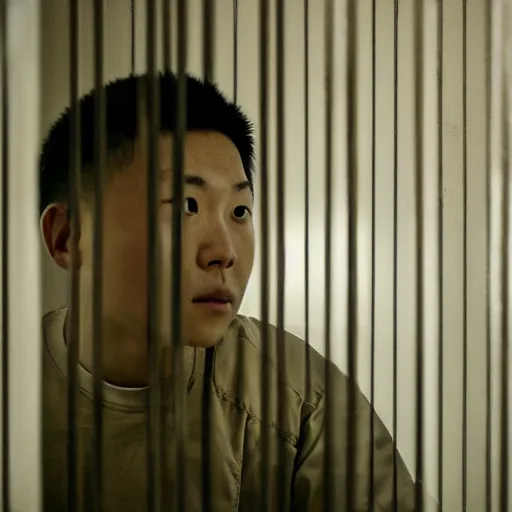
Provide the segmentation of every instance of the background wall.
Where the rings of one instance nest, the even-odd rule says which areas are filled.
[[[462,473],[462,434],[463,234],[462,1],[444,3],[443,99],[443,148],[444,292],[443,317],[444,341],[444,509],[461,509]],[[486,241],[485,196],[485,12],[487,1],[468,2],[468,160],[468,299],[467,306],[468,358],[468,511],[480,511],[485,509],[485,247]],[[415,376],[415,253],[414,148],[413,1],[400,1],[398,29],[398,229],[397,233],[398,351],[398,445],[410,470],[414,474]],[[393,0],[377,0],[376,129],[376,284],[375,293],[376,383],[375,408],[391,431],[392,427],[393,322]],[[303,1],[286,1],[285,81],[286,137],[286,276],[285,313],[287,330],[305,336],[304,290],[304,62]],[[438,383],[437,226],[436,61],[436,1],[428,0],[426,26],[425,171],[425,344],[426,482],[429,493],[437,497],[437,395]],[[315,348],[324,353],[324,255],[325,233],[324,211],[325,127],[323,0],[313,0],[309,12],[310,100],[310,221],[309,242],[311,307],[310,338]],[[371,121],[371,0],[357,1],[359,12],[358,100],[359,128],[358,135],[359,162],[358,233],[359,310],[357,330],[359,383],[368,397],[370,389],[371,279]],[[346,369],[346,221],[345,158],[346,152],[343,2],[336,2],[335,102],[334,109],[335,173],[333,191],[333,358],[342,369]],[[41,7],[41,98],[40,127],[42,135],[69,101],[68,8],[67,0],[44,0]],[[253,121],[259,137],[258,108],[258,1],[238,1],[238,101]],[[105,9],[105,78],[110,80],[130,73],[130,1],[108,0]],[[216,20],[215,77],[224,93],[233,97],[233,1],[217,0]],[[41,250],[42,312],[66,303],[66,278]],[[85,94],[92,86],[92,2],[81,2],[81,88]],[[201,0],[188,0],[190,23],[188,43],[189,71],[201,76]],[[145,68],[145,15],[143,1],[136,0],[136,68],[142,73]],[[259,253],[242,312],[259,318]],[[270,63],[272,91],[271,112],[275,115],[275,38],[272,30]],[[270,139],[272,185],[276,175],[275,130]],[[276,271],[272,264],[272,322],[276,321]],[[271,218],[275,218],[275,188],[271,200]],[[496,440],[498,413],[494,407],[493,422]],[[275,225],[271,233],[273,256],[275,252]],[[173,13],[173,35],[177,32]]]

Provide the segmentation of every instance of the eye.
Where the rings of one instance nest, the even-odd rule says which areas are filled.
[[[247,220],[251,213],[250,209],[247,206],[241,205],[234,208],[233,214],[234,218],[238,221],[243,221]]]
[[[190,215],[199,213],[198,212],[198,204],[197,202],[194,198],[188,197],[185,199],[184,206],[184,210],[185,214]]]

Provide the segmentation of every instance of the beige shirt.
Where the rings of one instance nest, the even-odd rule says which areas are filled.
[[[210,451],[211,511],[261,511],[262,432],[266,432],[270,444],[267,491],[271,510],[324,511],[325,410],[325,360],[310,348],[311,393],[305,391],[305,343],[285,332],[284,342],[285,364],[279,373],[276,352],[276,330],[271,326],[268,343],[269,355],[267,360],[269,393],[262,405],[261,394],[262,339],[258,320],[237,316],[214,352],[213,375],[208,385],[211,407],[209,426],[202,417],[205,350],[186,347],[184,355],[184,386],[186,394],[185,454],[186,468],[176,468],[172,406],[166,416],[162,451],[163,476],[162,487],[163,510],[177,510],[175,482],[184,481],[186,511],[202,511],[202,479],[205,468],[202,457],[203,426],[208,427]],[[105,511],[147,511],[147,412],[148,389],[123,389],[104,383],[103,388],[103,498]],[[45,347],[43,365],[43,412],[44,510],[57,512],[67,510],[67,368],[64,329],[67,309],[63,308],[46,315],[43,320]],[[370,446],[374,447],[375,464],[374,474],[375,510],[393,510],[393,446],[388,432],[375,414],[375,436],[372,444],[370,429],[370,406],[362,394],[357,390],[356,410],[355,475],[352,487],[356,510],[367,510],[370,485]],[[329,451],[333,465],[331,491],[334,511],[346,511],[347,453],[346,445],[347,419],[347,379],[332,365],[333,391],[331,399],[332,439]],[[92,502],[92,376],[80,366],[78,376],[80,389],[78,403],[79,495],[83,510],[90,510]],[[414,510],[414,484],[399,455],[397,468],[399,511]],[[284,405],[279,407],[278,399],[280,387],[284,398]],[[268,421],[261,423],[265,405]]]

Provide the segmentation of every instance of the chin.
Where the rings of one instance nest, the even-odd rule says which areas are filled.
[[[206,322],[201,325],[196,325],[191,329],[187,329],[186,344],[187,345],[195,347],[206,348],[212,347],[218,344],[222,339],[230,323],[222,322],[222,325],[208,325],[210,322]]]

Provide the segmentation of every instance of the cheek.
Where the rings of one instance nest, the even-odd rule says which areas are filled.
[[[245,285],[251,274],[254,261],[255,243],[253,226],[242,233],[240,235],[237,239],[237,245],[236,250],[238,257],[238,265],[240,269],[240,278],[245,280]]]
[[[133,223],[128,224],[124,222],[118,224],[110,230],[106,230],[104,243],[105,253],[105,268],[104,277],[107,286],[106,290],[107,294],[132,299],[134,295],[143,293],[147,282],[146,275],[147,249],[146,230],[142,223]]]

